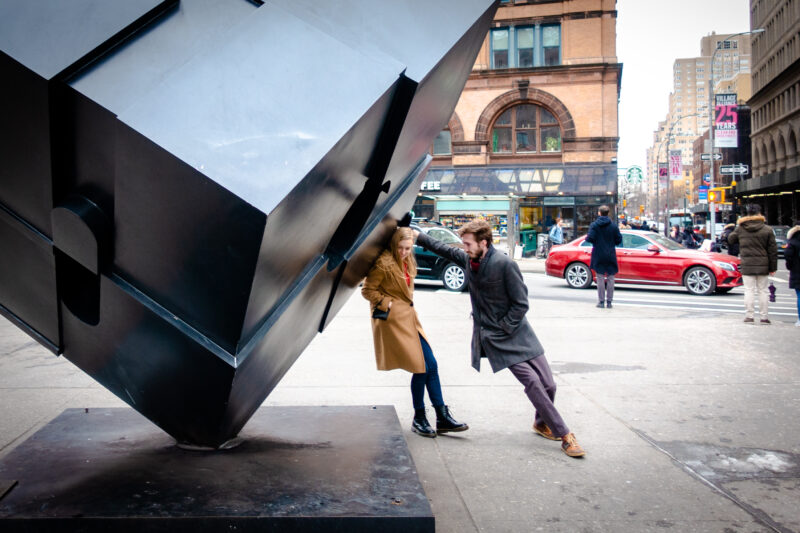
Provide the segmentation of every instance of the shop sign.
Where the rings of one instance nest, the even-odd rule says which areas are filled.
[[[422,181],[420,188],[421,191],[436,192],[441,191],[441,181]]]

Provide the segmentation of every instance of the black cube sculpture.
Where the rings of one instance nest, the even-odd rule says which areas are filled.
[[[0,312],[45,346],[67,358],[178,441],[216,448],[235,436],[314,337],[330,321],[364,275],[396,223],[411,206],[430,160],[428,146],[450,118],[497,6],[493,0],[287,0],[262,3],[241,0],[73,0],[66,3],[5,0],[0,9]]]

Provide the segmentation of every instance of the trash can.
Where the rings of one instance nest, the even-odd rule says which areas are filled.
[[[534,230],[520,230],[520,244],[523,248],[523,255],[530,255],[535,253],[537,246],[537,238],[536,240],[537,232]]]

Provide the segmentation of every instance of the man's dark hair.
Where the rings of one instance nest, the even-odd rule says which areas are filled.
[[[761,213],[761,208],[759,204],[751,204],[753,203],[746,205],[746,212],[748,216],[753,216],[762,214]]]
[[[479,242],[483,240],[487,241],[487,246],[493,243],[492,228],[485,220],[473,220],[461,227],[458,231],[459,236],[469,233],[474,235],[476,241]]]
[[[607,205],[603,205],[599,207],[599,212],[601,215],[602,216],[608,216],[610,209]]]

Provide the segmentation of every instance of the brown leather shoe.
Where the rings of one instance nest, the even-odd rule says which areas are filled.
[[[546,424],[538,425],[534,423],[532,427],[534,432],[547,439],[555,441],[561,440],[560,438],[555,436],[550,429]]]
[[[767,324],[767,325],[771,324],[771,321],[768,319],[761,319],[760,322],[762,324]]]
[[[754,323],[754,319],[752,318],[745,318],[744,321],[744,323]]]
[[[564,453],[571,457],[583,457],[586,453],[580,446],[577,442],[576,438],[573,433],[569,433],[560,439],[563,441],[561,446]]]

